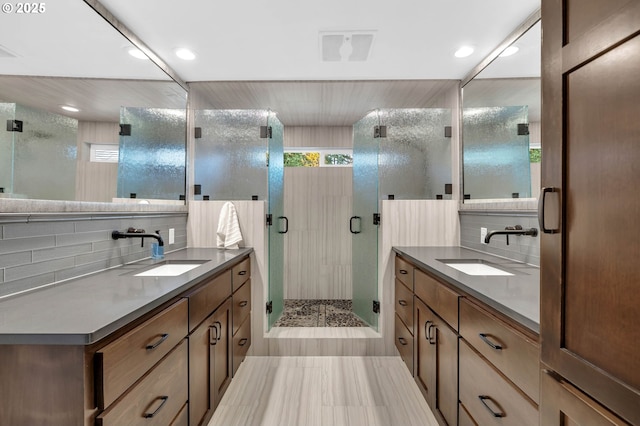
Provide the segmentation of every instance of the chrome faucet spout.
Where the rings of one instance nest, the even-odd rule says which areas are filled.
[[[507,227],[503,230],[494,230],[489,232],[485,237],[484,241],[487,245],[494,235],[506,235],[506,242],[509,246],[509,235],[523,236],[522,235],[534,237],[538,235],[538,228],[523,229],[521,225],[517,225],[512,227]]]
[[[112,231],[112,239],[116,240],[120,239],[129,238],[142,238],[144,243],[144,238],[153,238],[157,240],[159,246],[164,246],[163,240],[158,231],[155,233],[147,233],[143,230],[130,228],[126,232],[122,232],[117,230]]]

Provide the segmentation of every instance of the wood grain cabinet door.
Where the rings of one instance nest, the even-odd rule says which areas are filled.
[[[420,299],[415,298],[416,332],[416,371],[415,378],[440,424],[447,425],[457,425],[458,397],[458,335]]]
[[[230,301],[229,299],[201,323],[189,336],[189,412],[190,424],[194,426],[206,424],[211,417],[230,381],[229,350],[229,329]]]
[[[640,258],[640,198],[637,193],[640,174],[640,2],[629,0],[542,0],[543,46],[542,50],[543,76],[543,147],[542,174],[541,211],[544,227],[541,242],[541,311],[542,361],[568,381],[632,424],[640,424],[640,326],[640,268],[637,263]]]

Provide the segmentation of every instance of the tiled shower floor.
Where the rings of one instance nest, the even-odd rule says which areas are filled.
[[[284,308],[280,319],[273,325],[277,327],[366,327],[367,325],[352,312],[352,304],[351,300],[316,300],[294,299],[284,300]]]

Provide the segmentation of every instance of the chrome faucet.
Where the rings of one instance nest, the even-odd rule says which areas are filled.
[[[516,236],[525,235],[535,237],[538,235],[538,229],[536,228],[525,229],[520,225],[516,225],[514,226],[509,226],[505,227],[505,230],[494,230],[489,232],[485,237],[484,242],[487,244],[489,244],[491,237],[495,235],[506,235],[506,244],[509,245],[509,235],[518,235]]]
[[[144,229],[137,229],[130,226],[125,233],[117,230],[112,231],[112,239],[116,240],[120,239],[131,238],[141,238],[142,240],[141,247],[144,247],[144,237],[155,238],[158,242],[158,246],[164,246],[163,240],[159,233],[160,231],[158,230],[153,233],[146,233]]]

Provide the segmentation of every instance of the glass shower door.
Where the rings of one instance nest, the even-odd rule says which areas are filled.
[[[379,139],[374,138],[374,128],[379,125],[378,112],[373,112],[354,124],[353,168],[353,213],[349,224],[352,235],[352,271],[353,293],[352,298],[353,312],[373,328],[377,330],[378,326],[378,314],[373,312],[373,302],[378,300],[378,225],[374,224],[374,214],[379,213],[378,192],[378,167]]]
[[[269,195],[268,212],[271,216],[272,225],[268,227],[269,255],[269,301],[271,308],[268,318],[268,326],[270,330],[282,313],[284,301],[284,236],[288,229],[288,222],[284,214],[284,166],[283,143],[283,126],[274,113],[270,112],[267,120],[268,154],[268,191]]]

